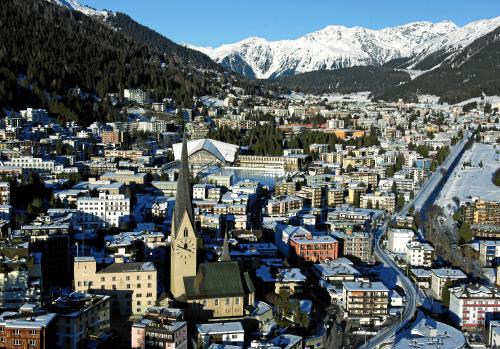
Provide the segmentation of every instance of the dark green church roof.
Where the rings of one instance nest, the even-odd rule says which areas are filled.
[[[187,299],[214,298],[232,297],[245,295],[245,289],[248,289],[248,286],[243,284],[247,282],[242,276],[237,262],[216,262],[212,263],[203,263],[199,265],[198,271],[195,277],[184,277],[186,295]]]

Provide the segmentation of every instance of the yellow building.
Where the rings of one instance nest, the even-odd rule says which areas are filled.
[[[96,261],[94,257],[75,257],[74,264],[74,287],[76,291],[83,292],[87,292],[91,290],[112,296],[112,311],[123,315],[138,314],[144,313],[147,309],[155,304],[157,297],[157,271],[153,263],[147,262],[138,262],[124,263],[116,262],[98,270]]]

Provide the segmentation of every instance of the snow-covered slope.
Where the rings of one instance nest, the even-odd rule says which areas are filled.
[[[500,26],[500,18],[474,22],[460,28],[449,20],[437,23],[425,22],[417,22],[404,25],[377,30],[372,30],[359,27],[349,28],[342,26],[329,26],[321,30],[305,35],[294,40],[268,41],[262,38],[252,37],[233,44],[223,45],[217,48],[205,48],[189,46],[210,56],[213,60],[226,66],[250,78],[269,78],[317,70],[334,69],[362,65],[380,65],[396,58],[414,57],[412,66],[433,53],[446,47],[450,50],[460,48]]]
[[[76,0],[46,0],[48,1],[61,6],[66,7],[72,10],[78,11],[88,16],[108,17],[107,16],[112,13],[111,12],[104,10],[100,11],[92,8],[88,6],[82,5]]]

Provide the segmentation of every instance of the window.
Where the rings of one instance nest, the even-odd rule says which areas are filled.
[[[184,230],[184,237],[187,238],[188,236],[188,230],[186,227]]]
[[[30,335],[35,336],[33,335],[37,335],[37,331],[35,330],[30,330]]]
[[[226,305],[229,305],[230,303],[230,299],[228,298],[226,298]]]
[[[126,281],[129,281],[130,280],[130,276],[126,276]]]
[[[37,345],[37,341],[35,340],[31,340],[30,339],[29,344],[31,347],[36,347]]]
[[[105,277],[101,277],[101,282],[105,282]]]
[[[219,303],[218,299],[215,299],[214,302],[215,306],[218,306],[219,304]]]
[[[141,283],[137,284],[137,288],[141,288],[141,284],[139,284]]]
[[[126,284],[126,288],[129,289],[130,289],[131,285],[130,284]]]
[[[14,338],[13,343],[15,346],[20,346],[21,345],[21,341],[19,339],[15,339]]]
[[[18,335],[20,335],[20,329],[14,329],[13,332],[13,334]]]

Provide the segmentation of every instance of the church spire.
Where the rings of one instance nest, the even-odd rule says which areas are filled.
[[[179,174],[177,184],[176,200],[173,221],[174,227],[173,231],[175,236],[178,236],[178,229],[185,214],[187,214],[193,227],[194,225],[194,218],[191,195],[191,190],[190,175],[188,159],[187,142],[186,133],[184,129]]]
[[[219,259],[220,262],[230,262],[232,261],[230,255],[228,240],[228,238],[227,229],[225,234],[222,251],[221,256]]]

